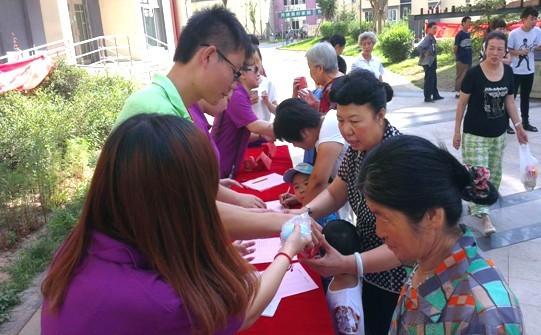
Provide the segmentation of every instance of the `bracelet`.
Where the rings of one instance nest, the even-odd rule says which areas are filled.
[[[289,261],[289,265],[288,270],[292,271],[293,270],[292,267],[292,263],[293,263],[292,259],[287,253],[283,252],[279,252],[275,255],[274,260],[279,256],[281,255],[286,257]]]
[[[514,124],[515,128],[521,125],[522,125],[522,120],[519,120],[518,122]]]
[[[362,258],[361,259],[360,253],[356,252],[354,254],[356,260],[357,270],[357,276],[359,277],[363,277],[364,273]]]
[[[310,217],[312,217],[313,213],[312,209],[308,206],[307,205],[303,206],[308,210],[307,212]]]

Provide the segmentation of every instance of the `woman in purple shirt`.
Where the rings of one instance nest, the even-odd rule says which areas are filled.
[[[79,222],[58,252],[42,285],[44,300],[42,315],[42,334],[232,334],[251,325],[258,318],[275,294],[291,260],[309,241],[301,237],[299,226],[285,243],[273,262],[258,279],[253,269],[233,247],[221,222],[216,206],[219,175],[217,160],[207,137],[189,121],[170,115],[142,114],[129,119],[119,126],[106,141],[97,165]]]

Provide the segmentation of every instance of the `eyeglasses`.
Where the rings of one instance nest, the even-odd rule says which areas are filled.
[[[233,79],[234,81],[238,81],[238,79],[242,76],[242,72],[236,67],[233,64],[223,53],[216,48],[216,51],[221,58],[230,66],[233,71],[234,76]],[[207,44],[200,44],[200,46],[204,47],[208,47],[211,45]]]
[[[258,73],[259,71],[259,70],[258,66],[253,66],[255,67],[247,67],[243,68],[243,71],[249,72],[252,71],[255,73]]]

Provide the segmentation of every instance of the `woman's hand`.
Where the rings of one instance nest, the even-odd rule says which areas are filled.
[[[303,100],[313,108],[318,105],[319,100],[313,95],[311,91],[307,90],[298,90],[298,97]]]
[[[256,257],[252,256],[248,256],[255,252],[255,247],[254,249],[255,242],[253,241],[249,241],[235,240],[232,244],[233,246],[239,253],[247,262],[250,262]]]
[[[308,265],[311,269],[319,274],[324,277],[332,276],[338,273],[347,273],[346,269],[347,267],[347,258],[341,254],[329,244],[326,240],[323,235],[321,235],[322,240],[321,241],[322,243],[321,247],[326,251],[325,256],[321,257],[317,256],[311,259],[304,258],[300,258],[299,261],[304,264]]]
[[[238,197],[238,199],[236,205],[246,208],[257,208],[264,209],[266,208],[266,204],[263,200],[258,197],[254,195],[248,194],[243,194],[239,193],[237,197]]]
[[[240,188],[244,188],[244,186],[237,181],[233,179],[229,178],[222,178],[224,179],[220,179],[220,185],[225,186],[223,187],[231,188],[231,186],[239,187]]]
[[[516,132],[517,138],[520,144],[524,144],[528,143],[528,136],[522,126],[516,127]]]
[[[452,142],[453,147],[457,150],[459,150],[461,143],[461,137],[460,133],[455,132],[455,133],[453,137],[453,144]]]
[[[292,257],[296,255],[305,249],[313,247],[314,243],[310,239],[306,237],[302,237],[300,227],[298,223],[296,223],[294,229],[293,233],[288,237],[280,251],[287,253],[287,254]]]

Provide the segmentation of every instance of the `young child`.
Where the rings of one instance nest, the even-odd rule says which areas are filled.
[[[307,188],[310,175],[313,170],[313,165],[303,162],[298,164],[293,168],[287,170],[283,177],[283,179],[285,182],[293,184],[294,193],[298,201],[303,205],[305,204],[304,202],[305,192]],[[323,228],[328,221],[338,219],[337,213],[333,213],[329,215],[329,216],[317,219],[316,220]]]
[[[336,274],[329,284],[326,294],[328,304],[334,329],[336,334],[349,334],[364,335],[364,322],[362,300],[362,283],[360,278],[355,274]],[[347,221],[343,220],[330,220],[323,229],[323,233],[328,243],[343,255],[350,255],[360,251],[361,243],[356,227]]]

